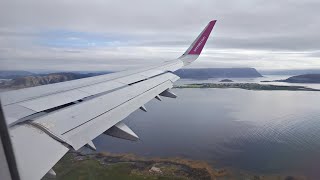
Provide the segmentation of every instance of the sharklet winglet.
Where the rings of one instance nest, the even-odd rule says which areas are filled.
[[[202,51],[209,37],[212,30],[215,25],[217,20],[213,20],[209,22],[209,23],[204,29],[198,36],[190,46],[181,57],[178,58],[183,61],[185,65],[187,65],[194,61],[198,58]]]

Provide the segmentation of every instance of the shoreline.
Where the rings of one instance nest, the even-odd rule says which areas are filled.
[[[105,152],[97,153],[83,154],[79,152],[72,151],[67,153],[53,168],[57,174],[57,180],[86,178],[90,177],[94,174],[93,178],[110,178],[137,179],[155,179],[160,178],[165,180],[168,179],[210,179],[219,180],[244,179],[267,180],[285,180],[289,178],[292,180],[304,180],[307,178],[300,176],[292,176],[277,174],[260,174],[244,171],[235,171],[229,168],[216,169],[211,165],[204,161],[187,159],[178,157],[168,158],[157,158],[159,157],[150,158],[138,156],[134,154],[118,154]]]
[[[270,91],[320,91],[320,89],[315,89],[302,86],[296,86],[276,85],[266,84],[250,83],[190,83],[192,84],[177,85],[173,87],[178,89],[191,88],[218,88],[222,89],[231,88],[235,88],[247,90],[256,90],[263,91],[261,90]]]

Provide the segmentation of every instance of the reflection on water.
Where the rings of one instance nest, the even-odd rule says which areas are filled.
[[[320,159],[319,151],[320,147],[320,92],[268,91],[250,91],[238,89],[175,89],[178,99],[165,99],[161,102],[153,101],[147,104],[148,113],[137,110],[124,121],[136,132],[141,139],[137,142],[131,142],[106,136],[101,136],[95,140],[98,150],[119,153],[134,153],[145,156],[160,156],[171,157],[178,156],[193,159],[205,160],[217,166],[246,170],[261,173],[279,173],[307,175],[311,177],[320,177],[318,170]]]

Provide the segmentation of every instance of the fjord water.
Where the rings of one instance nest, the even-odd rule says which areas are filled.
[[[148,113],[138,110],[124,120],[141,139],[137,142],[132,142],[103,135],[94,140],[99,151],[105,151],[117,153],[134,153],[142,156],[159,157],[181,157],[198,160],[204,160],[210,163],[215,167],[225,167],[257,173],[296,175],[304,175],[317,180],[320,176],[319,168],[320,156],[320,92],[294,91],[251,91],[239,89],[174,89],[173,91],[178,95],[178,99],[163,98],[162,102],[153,100],[146,105]]]

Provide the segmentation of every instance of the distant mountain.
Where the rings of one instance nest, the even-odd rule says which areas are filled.
[[[290,70],[263,70],[259,71],[261,74],[266,75],[287,75],[292,76],[304,74],[320,74],[320,69],[294,69]]]
[[[41,74],[35,74],[30,72],[24,71],[1,71],[3,79],[10,79],[12,80],[0,81],[0,88],[5,89],[17,89],[55,83],[61,82],[83,78],[95,76],[103,74],[112,73],[110,72],[87,73],[63,72],[59,73]],[[184,69],[176,71],[175,73],[182,78],[196,79],[200,79],[217,78],[223,77],[227,78],[262,77],[254,68],[207,68],[203,69]]]
[[[298,83],[320,83],[320,74],[305,74],[301,75],[293,76],[284,80],[276,80],[277,82],[281,82]]]
[[[262,77],[262,76],[256,69],[252,68],[201,68],[197,69],[180,69],[173,73],[185,79],[200,79],[219,78],[251,78]]]
[[[0,84],[0,88],[16,89],[30,87],[42,85],[55,83],[72,80],[89,77],[100,75],[102,74],[100,73],[86,73],[88,74],[72,73],[63,72],[61,73],[55,73],[40,75],[33,75],[15,78],[11,80],[7,81],[2,81]]]
[[[229,79],[223,79],[218,82],[235,82]]]
[[[0,71],[0,79],[11,79],[20,77],[25,76],[30,76],[34,74],[35,73],[33,73],[26,71],[8,71],[2,70],[4,71]]]

